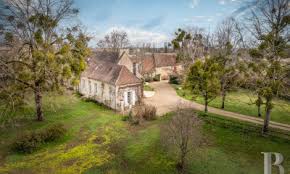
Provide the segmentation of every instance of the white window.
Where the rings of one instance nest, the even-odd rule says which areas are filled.
[[[132,103],[132,92],[130,91],[128,92],[127,93],[127,101],[130,106]]]
[[[97,96],[98,91],[98,87],[97,83],[94,84],[95,93]]]
[[[91,82],[89,80],[88,84],[89,88],[89,94],[91,94]]]
[[[81,83],[83,90],[85,87],[85,80],[83,78]]]

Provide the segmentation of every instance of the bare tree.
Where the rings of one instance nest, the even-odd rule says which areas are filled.
[[[98,47],[103,48],[108,48],[114,51],[118,51],[123,48],[125,48],[129,46],[129,41],[127,33],[124,31],[120,31],[114,30],[109,34],[108,34],[103,38],[105,39],[100,40],[97,44]]]
[[[240,67],[240,63],[238,59],[237,52],[238,50],[243,48],[243,32],[239,24],[235,19],[231,18],[227,18],[220,23],[217,27],[215,34],[215,45],[214,52],[216,60],[219,64],[221,68],[220,69],[220,79],[219,77],[221,87],[221,91],[222,101],[221,108],[224,109],[225,107],[225,101],[227,93],[238,85],[239,79],[241,75]]]
[[[217,47],[220,51],[220,53],[228,54],[228,51],[233,52],[238,49],[243,47],[244,40],[243,35],[244,31],[238,21],[237,21],[233,18],[227,18],[220,23],[218,25],[215,32],[215,47]],[[228,46],[229,44],[231,45],[230,50],[229,50]]]
[[[210,35],[205,33],[203,28],[197,27],[193,26],[195,27],[188,27],[185,29],[180,29],[175,33],[175,37],[172,41],[173,48],[178,51],[178,59],[182,61],[186,62],[190,61],[193,62],[198,58],[202,58],[206,55],[210,41],[211,41],[209,37]]]
[[[285,57],[285,53],[288,48],[288,46],[290,39],[289,35],[290,27],[290,10],[289,3],[290,5],[290,0],[267,0],[263,1],[255,0],[255,6],[251,7],[250,15],[246,16],[247,24],[249,30],[256,39],[256,48],[252,49],[251,52],[254,57],[266,60],[267,61],[267,65],[264,73],[257,82],[261,88],[257,89],[259,96],[265,99],[265,108],[266,112],[263,129],[262,133],[267,133],[270,119],[271,112],[273,108],[273,98],[281,93],[286,90],[285,86],[287,74],[287,67],[280,61]],[[255,64],[259,65],[259,62],[255,62]]]
[[[201,124],[201,120],[190,110],[182,110],[181,108],[177,108],[177,110],[169,124],[164,125],[161,130],[161,138],[164,139],[166,146],[172,146],[177,149],[178,153],[178,157],[179,159],[176,167],[180,173],[184,173],[185,169],[186,160],[187,156],[191,151],[195,150],[201,145],[202,141],[202,137],[200,131]]]

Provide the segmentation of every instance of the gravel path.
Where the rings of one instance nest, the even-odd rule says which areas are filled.
[[[155,82],[148,84],[153,87],[156,93],[153,97],[147,98],[144,99],[145,103],[153,105],[157,107],[157,113],[158,115],[162,115],[168,112],[176,110],[177,107],[186,108],[193,108],[193,109],[202,111],[204,110],[204,106],[195,102],[187,100],[177,95],[175,90],[174,90],[172,86],[169,85],[167,81],[163,81],[159,82]],[[209,107],[207,112],[213,113],[227,117],[238,119],[240,120],[258,124],[263,125],[263,119],[249,116],[232,112],[226,111],[219,109],[211,107]],[[290,131],[290,125],[270,121],[270,127],[283,130]]]

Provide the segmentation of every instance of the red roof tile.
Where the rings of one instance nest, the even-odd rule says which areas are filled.
[[[173,66],[177,65],[176,64],[176,54],[170,53],[157,53],[153,54],[155,62],[155,66],[158,67]]]

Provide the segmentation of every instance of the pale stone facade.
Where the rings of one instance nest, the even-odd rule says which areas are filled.
[[[142,56],[141,57],[141,63],[142,67],[141,69],[141,73],[144,79],[156,78],[157,74],[158,75],[160,76],[160,80],[168,80],[171,74],[172,75],[178,75],[182,74],[184,69],[182,64],[177,63],[177,61],[176,54],[172,53],[157,53],[151,54],[153,53],[148,53]]]
[[[109,107],[116,110],[124,111],[129,109],[133,106],[139,101],[141,100],[141,96],[142,90],[140,85],[136,84],[137,85],[125,86],[116,86],[96,80],[90,79],[83,77],[82,79],[81,77],[81,82],[79,88],[79,92],[86,97],[97,101],[104,104]]]
[[[81,76],[79,88],[79,92],[86,97],[97,101],[113,109],[120,111],[125,111],[133,107],[136,103],[140,101],[142,96],[142,81],[133,74],[133,64],[128,55],[124,52],[120,55],[109,52],[104,51],[97,53],[93,56],[89,58],[87,63],[88,65],[87,69],[83,72]]]
[[[86,97],[89,98],[93,99],[108,106],[114,109],[116,109],[116,96],[116,87],[107,83],[83,77],[82,76],[79,88],[79,92]]]
[[[162,80],[168,80],[170,75],[176,74],[180,74],[182,72],[183,68],[183,66],[181,65],[174,65],[176,66],[171,66],[159,67],[155,68],[155,72],[154,73],[155,75],[160,74],[161,81]]]

